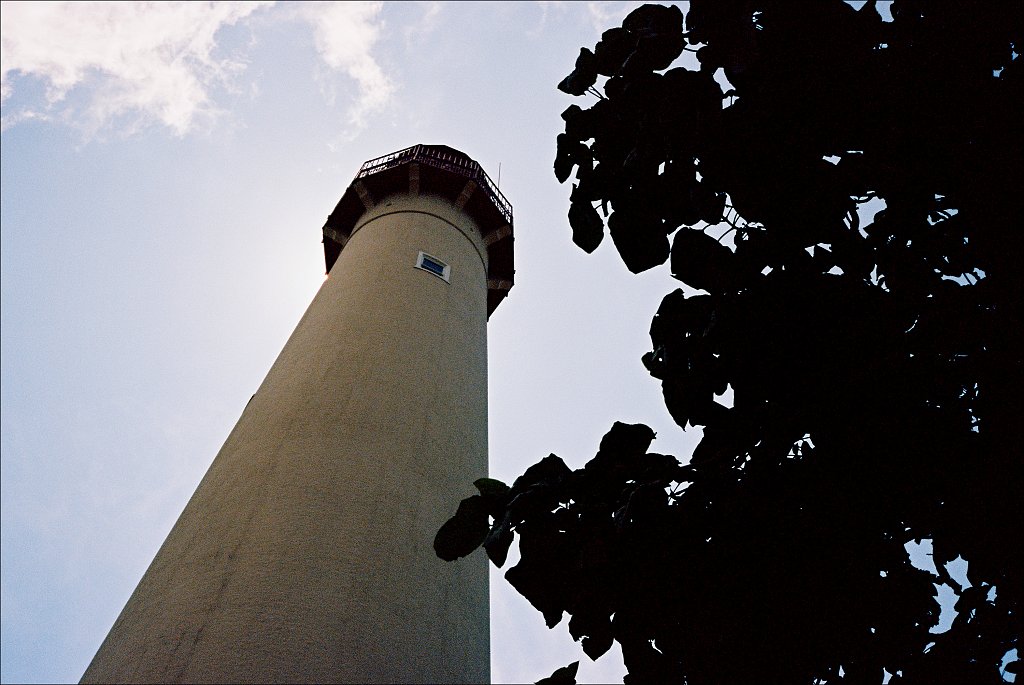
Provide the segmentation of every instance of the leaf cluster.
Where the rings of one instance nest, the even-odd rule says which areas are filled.
[[[1020,642],[1022,590],[1021,528],[1024,361],[1021,93],[1024,20],[1020,3],[894,0],[887,22],[871,0],[858,9],[837,0],[692,0],[685,16],[678,8],[644,5],[581,54],[559,89],[597,100],[565,109],[554,169],[559,182],[574,177],[569,218],[574,243],[591,253],[608,232],[627,269],[635,273],[666,263],[683,287],[664,298],[651,325],[652,348],[642,363],[661,383],[667,408],[681,428],[700,427],[702,437],[686,465],[648,452],[650,429],[616,423],[587,467],[572,472],[554,455],[533,466],[502,496],[479,495],[491,507],[476,535],[499,566],[515,534],[520,535],[520,561],[505,576],[554,625],[568,612],[570,630],[593,659],[619,641],[631,682],[881,682],[885,670],[901,683],[999,682],[1002,657]],[[957,618],[947,633],[930,633],[937,620],[936,582],[957,592]],[[910,564],[905,544],[932,540],[936,574]],[[960,557],[968,562],[968,588],[950,579],[945,564]],[[699,69],[672,66],[684,49],[696,51]]]

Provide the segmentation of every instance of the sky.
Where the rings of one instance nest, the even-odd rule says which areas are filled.
[[[589,257],[572,244],[567,218],[569,187],[559,185],[551,172],[562,109],[579,100],[556,91],[579,52],[625,16],[636,3],[293,3],[2,4],[0,111],[2,247],[0,470],[2,574],[0,680],[7,682],[76,682],[324,278],[320,227],[364,160],[420,143],[453,145],[481,163],[512,203],[515,211],[516,285],[489,321],[489,428],[491,476],[508,481],[552,451],[576,469],[589,460],[614,420],[648,423],[659,433],[652,449],[686,457],[700,433],[680,430],[666,413],[659,386],[639,361],[649,348],[648,325],[663,296],[680,285],[662,268],[637,276],[626,271],[609,240]],[[579,682],[620,681],[624,670],[617,649],[592,663],[570,639],[565,622],[548,631],[541,616],[492,569],[492,675],[495,682],[531,682],[581,658]]]
[[[648,423],[658,434],[653,450],[687,459],[701,431],[676,427],[663,405],[659,383],[642,367],[650,322],[663,296],[680,286],[664,266],[636,276],[627,272],[608,239],[590,256],[573,246],[567,218],[569,187],[558,184],[551,172],[561,113],[570,103],[592,104],[556,91],[556,84],[571,71],[580,47],[592,45],[639,3],[20,3],[0,5],[0,572],[0,682],[77,682],[244,408],[325,278],[320,228],[363,161],[419,143],[455,146],[481,163],[515,207],[516,285],[488,322],[490,475],[508,482],[550,452],[577,469],[589,460],[614,420]],[[564,621],[554,629],[491,568],[492,679],[495,683],[532,682],[579,658],[581,683],[621,681],[624,670],[617,647],[592,663],[573,642]],[[939,587],[943,614],[933,633],[949,628],[952,591]],[[930,565],[928,541],[910,550],[916,564]],[[965,584],[965,564],[956,561],[948,569]]]

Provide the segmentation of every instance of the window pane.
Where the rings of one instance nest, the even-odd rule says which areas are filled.
[[[439,275],[444,275],[444,265],[441,264],[425,256],[424,256],[422,263],[422,267]]]

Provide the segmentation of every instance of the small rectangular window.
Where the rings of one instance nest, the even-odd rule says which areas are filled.
[[[446,281],[449,281],[450,271],[450,266],[438,259],[419,251],[416,267],[429,272],[441,278]]]
[[[443,275],[445,269],[444,265],[428,257],[424,256],[421,266],[426,269],[438,275]]]

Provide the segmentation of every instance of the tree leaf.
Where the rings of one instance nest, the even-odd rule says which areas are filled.
[[[626,70],[631,65],[638,69],[659,70],[667,68],[681,53],[685,45],[685,39],[683,35],[683,15],[677,6],[666,7],[657,5],[647,4],[632,11],[623,21],[623,28],[637,38],[637,48],[631,55],[621,69]]]
[[[613,241],[626,267],[633,273],[640,273],[665,262],[669,258],[670,248],[669,241],[660,223],[648,217],[638,214],[628,214],[620,209],[611,214],[608,221],[609,230]]]
[[[543,571],[521,560],[517,565],[505,572],[505,579],[543,615],[548,628],[553,628],[561,621],[564,611],[561,605],[561,595],[560,588],[552,587],[550,580]]]
[[[539,462],[529,467],[513,484],[510,495],[516,495],[524,492],[532,486],[543,482],[556,483],[562,481],[571,474],[571,470],[567,467],[562,459],[556,455],[550,454]]]
[[[557,135],[556,146],[556,158],[554,164],[555,177],[563,184],[572,173],[573,168],[580,164],[582,156],[589,159],[589,149],[581,143],[572,139],[565,133]]]
[[[494,563],[496,567],[501,568],[507,559],[508,550],[514,539],[514,534],[511,529],[511,521],[509,517],[505,517],[499,524],[497,522],[485,539],[483,545],[488,558]]]
[[[646,453],[656,436],[655,431],[645,424],[627,424],[616,421],[611,428],[601,439],[599,453],[606,454],[612,454],[626,458],[637,457]]]
[[[674,277],[695,288],[715,292],[722,292],[731,288],[735,280],[732,268],[733,253],[715,239],[699,230],[685,229],[677,232],[673,241],[672,248],[671,270]]]
[[[595,51],[594,67],[598,74],[612,76],[616,74],[636,48],[637,36],[621,28],[612,28],[603,33],[601,39],[595,46]]]
[[[576,61],[574,70],[557,85],[558,89],[566,93],[577,96],[582,95],[596,82],[597,74],[594,64],[594,53],[586,48],[581,48],[579,56]]]
[[[583,650],[592,660],[596,660],[608,651],[611,647],[614,641],[610,630],[592,636],[589,635],[583,638],[581,644]]]
[[[589,607],[581,610],[574,614],[569,624],[569,631],[574,640],[580,641],[582,639],[581,645],[584,651],[592,660],[596,660],[610,649],[614,640],[609,616],[601,611],[588,611]]]
[[[469,555],[482,544],[488,533],[488,516],[486,503],[482,495],[474,495],[461,501],[456,514],[443,525],[436,535],[433,544],[436,555],[447,562]]]
[[[504,483],[498,480],[490,478],[481,478],[474,481],[474,485],[484,498],[499,498],[507,496],[510,491],[510,487]]]
[[[583,200],[579,200],[571,202],[568,218],[573,234],[573,242],[587,253],[591,253],[601,244],[604,234],[604,224],[597,211],[589,201]]]

